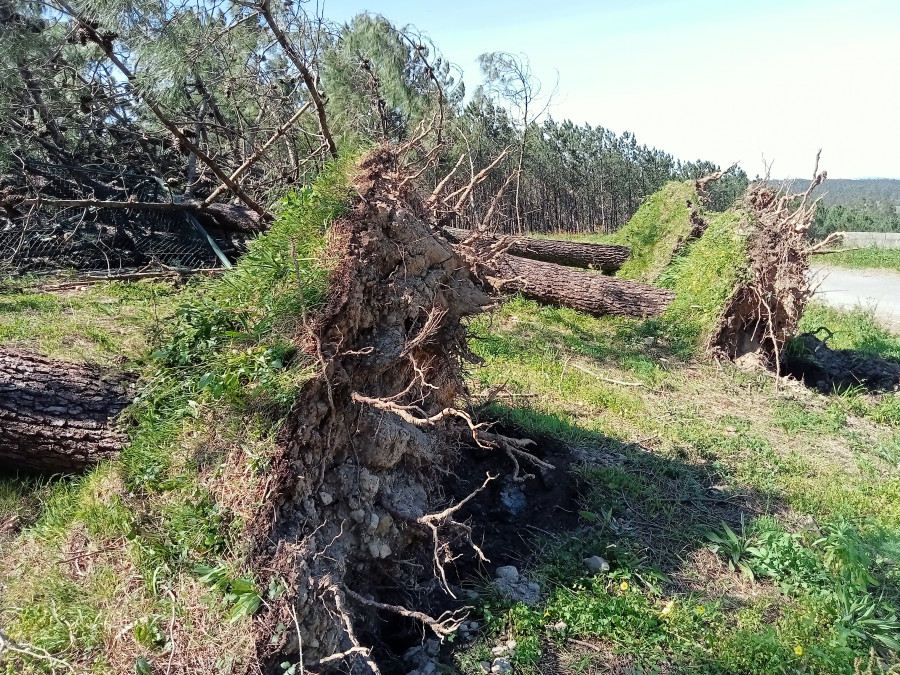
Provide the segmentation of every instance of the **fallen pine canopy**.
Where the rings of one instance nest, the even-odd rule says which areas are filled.
[[[637,282],[609,277],[589,271],[577,270],[551,263],[523,258],[502,253],[483,260],[484,266],[489,270],[483,277],[496,292],[512,291],[546,304],[567,307],[596,316],[611,315],[641,318],[660,316],[674,300],[674,292]]]
[[[630,251],[628,246],[585,243],[554,239],[542,239],[518,236],[503,237],[489,234],[479,234],[479,241],[492,245],[502,240],[507,253],[520,257],[572,267],[597,269],[607,273],[615,272],[628,259]],[[461,243],[473,235],[473,231],[459,228],[444,227],[443,232],[454,243]]]
[[[0,470],[48,473],[74,473],[115,455],[121,449],[124,437],[115,427],[114,420],[133,398],[131,387],[132,377],[93,365],[58,361],[24,351],[0,347]]]

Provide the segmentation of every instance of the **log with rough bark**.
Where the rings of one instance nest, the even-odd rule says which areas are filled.
[[[593,272],[572,269],[551,263],[527,259],[502,253],[489,258],[476,254],[487,271],[481,275],[494,290],[518,292],[527,297],[546,304],[568,307],[596,316],[611,315],[634,317],[652,317],[662,315],[674,298],[674,292],[645,284],[609,277]]]
[[[607,273],[615,272],[628,258],[630,250],[627,246],[585,243],[553,239],[543,239],[515,236],[505,238],[506,252],[516,256],[573,267],[597,269]],[[474,233],[465,229],[445,227],[443,231],[449,239],[455,243],[462,243]],[[482,234],[479,238],[481,242],[493,244],[502,238],[494,235]]]
[[[54,473],[74,473],[113,456],[121,449],[124,437],[115,427],[114,420],[133,397],[131,377],[95,366],[59,361],[23,351],[0,347],[0,471]]]

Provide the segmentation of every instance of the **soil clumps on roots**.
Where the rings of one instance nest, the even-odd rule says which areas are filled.
[[[454,520],[458,508],[439,503],[437,485],[449,472],[462,445],[473,444],[513,460],[518,479],[518,460],[542,463],[524,450],[531,443],[491,432],[454,406],[466,395],[461,369],[472,357],[466,345],[465,319],[493,304],[447,241],[435,233],[415,195],[397,178],[402,171],[395,154],[382,148],[363,161],[355,186],[360,194],[349,214],[334,225],[328,256],[341,261],[332,274],[328,303],[309,326],[308,350],[318,357],[323,371],[305,385],[281,431],[282,454],[277,471],[278,507],[259,539],[256,568],[268,574],[273,585],[286,588],[257,624],[261,657],[273,673],[284,660],[324,670],[334,667],[379,672],[370,647],[386,644],[386,617],[442,638],[456,628],[462,615],[451,610],[434,619],[415,608],[428,607],[427,597],[439,591],[453,598],[443,567],[465,546],[474,546],[469,527]],[[497,476],[483,475],[474,495]]]
[[[781,374],[784,347],[796,334],[800,319],[812,293],[808,279],[809,256],[812,251],[805,236],[813,220],[817,202],[808,203],[811,193],[827,176],[824,172],[817,174],[804,195],[782,194],[764,183],[752,187],[746,198],[752,221],[746,251],[749,264],[743,279],[724,306],[720,319],[708,342],[708,348],[714,354],[745,365],[761,365]]]

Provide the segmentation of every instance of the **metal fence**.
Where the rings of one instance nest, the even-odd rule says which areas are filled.
[[[94,206],[41,207],[21,208],[13,215],[0,213],[0,273],[37,273],[60,270],[72,270],[113,274],[154,266],[188,269],[219,267],[228,262],[194,217],[182,211],[167,212]],[[52,165],[31,162],[26,164],[22,176],[16,177],[17,187],[28,195],[51,199],[156,202],[170,202],[172,198],[167,188],[155,177],[95,168]]]

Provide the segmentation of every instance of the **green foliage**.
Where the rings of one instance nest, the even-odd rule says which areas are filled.
[[[416,125],[436,112],[437,104],[432,76],[440,81],[445,95],[452,101],[459,100],[465,92],[461,82],[456,82],[449,64],[425,36],[412,35],[410,26],[400,29],[382,16],[363,13],[357,15],[341,28],[339,40],[323,54],[322,80],[329,95],[329,115],[332,120],[340,120],[337,127],[342,137],[341,148],[362,147],[376,140],[405,140],[413,134]],[[378,111],[377,96],[384,107],[384,120]],[[373,87],[377,80],[377,92]]]
[[[822,239],[831,233],[843,231],[854,232],[900,232],[900,198],[894,197],[899,201],[876,201],[865,199],[846,204],[838,204],[832,205],[820,204],[817,209],[813,223],[808,232],[808,236],[814,240]]]
[[[246,577],[232,577],[225,566],[196,566],[195,571],[199,576],[199,580],[220,594],[222,604],[228,607],[229,621],[233,623],[255,613],[262,603],[262,599],[256,588],[254,581]]]
[[[748,554],[753,554],[754,550],[749,544],[749,540],[745,531],[745,526],[742,520],[741,527],[741,533],[739,537],[725,522],[721,523],[723,530],[720,532],[708,531],[704,534],[711,543],[709,548],[713,553],[725,552],[730,569],[739,570],[752,580],[754,576],[753,570],[747,561]]]
[[[137,643],[148,648],[159,648],[166,644],[166,637],[160,624],[160,617],[154,616],[145,616],[137,620],[132,627],[132,633]]]
[[[813,191],[812,197],[822,197],[822,203],[828,206],[837,205],[851,205],[863,203],[872,203],[877,204],[886,203],[900,204],[900,180],[876,178],[866,179],[849,179],[830,178],[820,185]],[[787,183],[793,193],[801,193],[807,190],[810,183],[810,179],[798,179],[789,181],[769,181],[775,187],[782,187]]]
[[[182,430],[196,424],[203,406],[215,401],[229,405],[240,415],[261,412],[274,423],[293,401],[298,387],[311,375],[311,361],[298,355],[293,344],[310,311],[317,307],[325,296],[330,264],[324,259],[327,227],[342,214],[349,201],[349,176],[355,161],[352,157],[324,168],[313,185],[290,193],[283,202],[280,214],[270,231],[253,241],[237,266],[219,279],[210,281],[185,295],[176,313],[168,340],[154,353],[159,367],[150,384],[140,393],[129,413],[134,421],[131,443],[122,456],[130,485],[159,488],[176,486],[181,479],[169,472]]]

